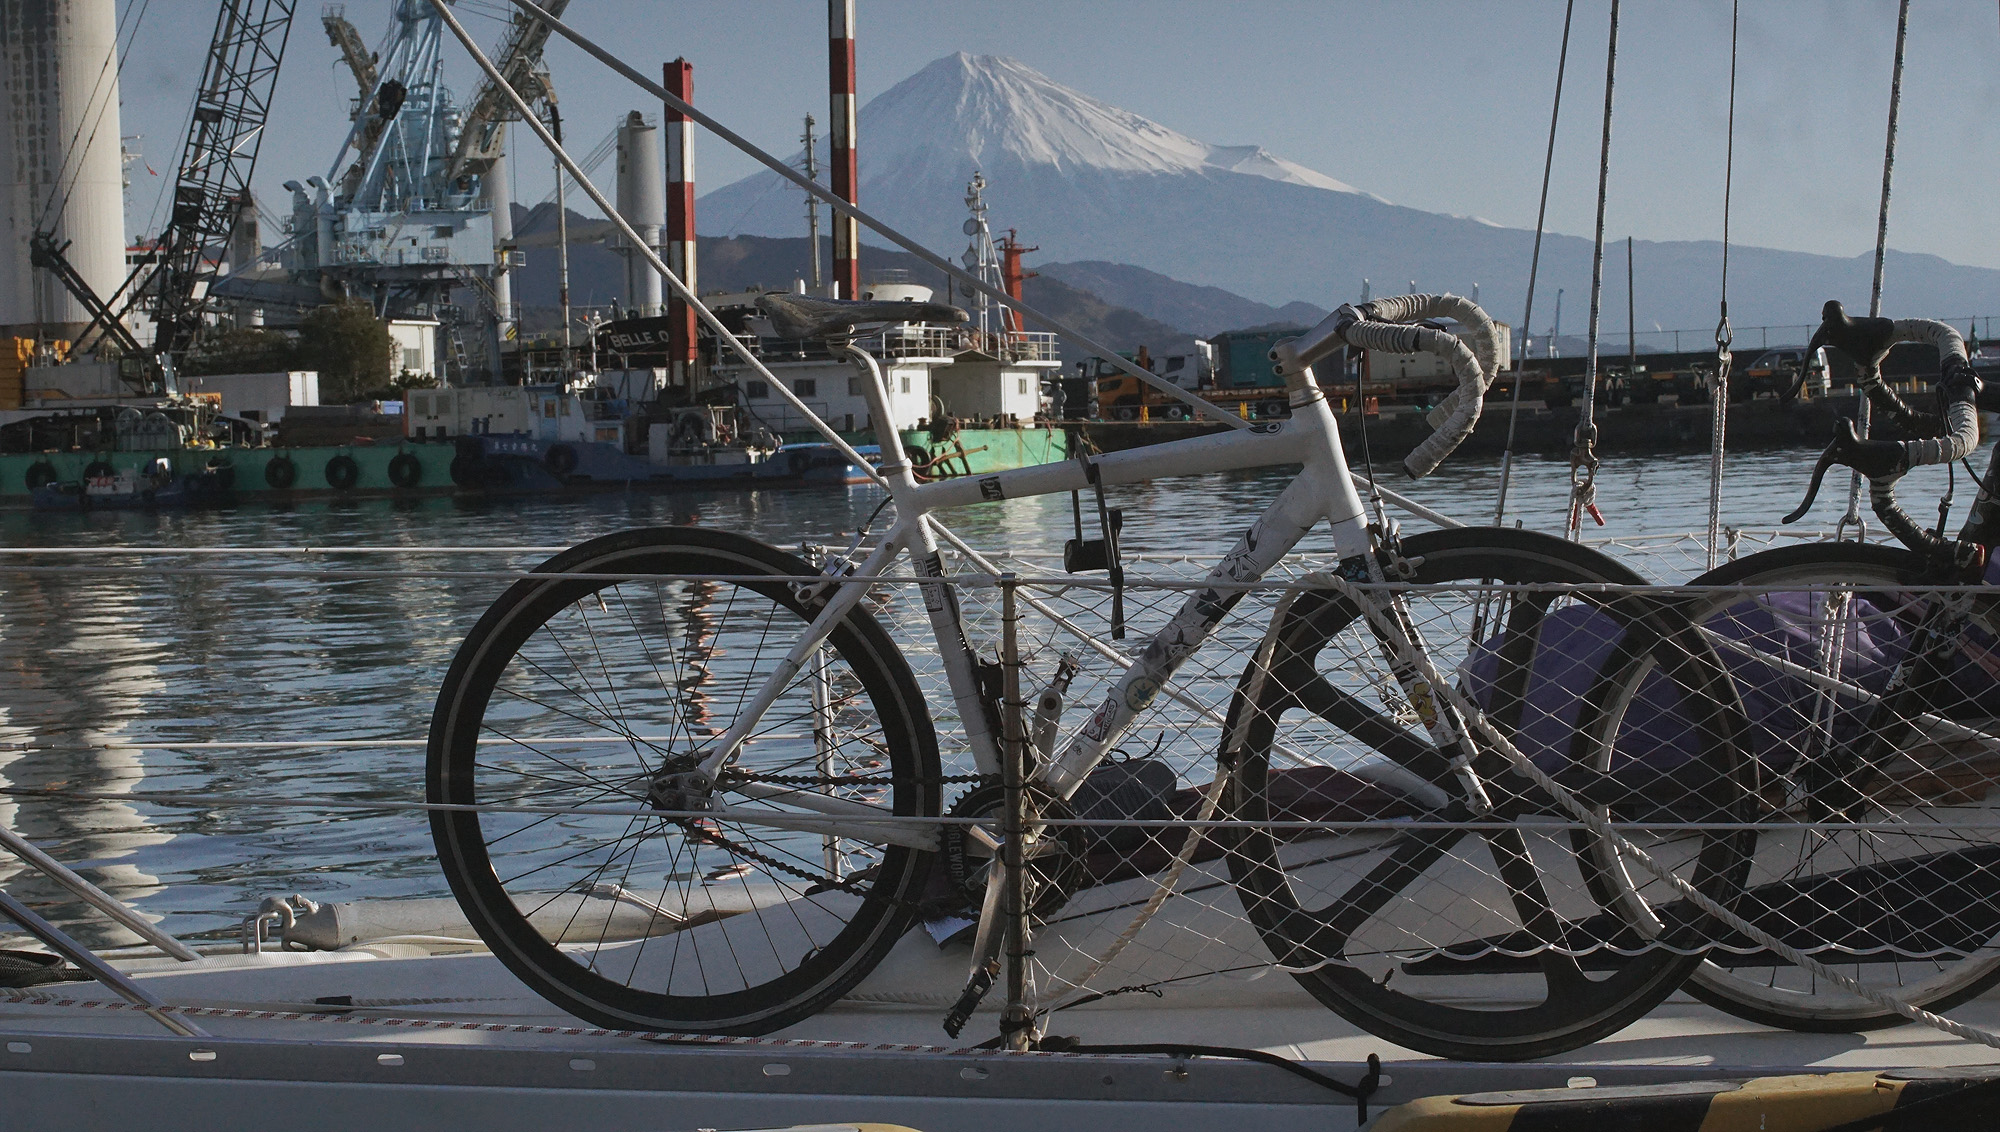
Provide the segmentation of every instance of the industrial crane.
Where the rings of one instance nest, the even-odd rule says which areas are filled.
[[[297,0],[223,0],[178,172],[169,224],[158,245],[155,353],[170,360],[197,343],[205,325],[202,315],[207,290],[217,271],[210,249],[226,242],[242,208],[250,200],[250,184]]]
[[[340,51],[358,86],[352,125],[326,176],[291,182],[295,238],[289,263],[296,281],[367,298],[381,315],[437,316],[450,340],[449,356],[463,377],[467,367],[458,331],[462,310],[448,301],[454,287],[472,291],[494,324],[489,363],[498,374],[498,326],[511,304],[504,280],[512,251],[508,204],[488,181],[505,148],[503,127],[512,116],[508,86],[529,101],[545,101],[551,93],[539,66],[549,29],[530,16],[516,15],[496,56],[506,86],[485,81],[462,118],[440,76],[441,21],[431,0],[395,0],[395,26],[379,54],[369,53],[341,7],[329,7],[321,16],[329,41]],[[555,0],[546,6],[559,15],[567,0]]]

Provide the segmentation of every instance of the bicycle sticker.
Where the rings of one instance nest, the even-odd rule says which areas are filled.
[[[1140,677],[1132,682],[1127,688],[1125,694],[1125,701],[1127,708],[1134,712],[1142,711],[1155,699],[1161,687],[1161,682],[1147,677]]]
[[[1093,743],[1100,743],[1108,738],[1115,707],[1115,700],[1107,698],[1086,722],[1081,730],[1081,736],[1086,740]]]
[[[919,587],[923,594],[926,608],[930,613],[942,613],[952,608],[953,596],[949,586],[934,584],[924,584]],[[943,578],[941,555],[935,552],[916,560],[919,575],[930,578]]]
[[[1004,499],[1004,491],[999,477],[995,476],[983,477],[979,482],[979,487],[983,501],[998,501]]]

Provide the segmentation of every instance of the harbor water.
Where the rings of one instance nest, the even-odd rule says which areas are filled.
[[[0,785],[104,794],[95,800],[0,796],[0,820],[184,937],[228,938],[263,897],[300,892],[317,899],[351,900],[446,894],[423,813],[396,805],[423,800],[423,743],[437,685],[461,638],[516,571],[544,553],[402,553],[388,549],[359,556],[8,555],[0,559]],[[191,513],[0,513],[0,546],[7,548],[557,547],[628,527],[700,524],[742,532],[787,547],[806,541],[843,545],[883,498],[874,487],[708,494],[636,494],[470,504],[448,498],[355,500]],[[1706,455],[1607,458],[1596,484],[1609,550],[1657,582],[1683,582],[1703,568],[1701,544],[1669,537],[1706,528],[1709,475]],[[1219,554],[1286,482],[1288,472],[1276,469],[1114,489],[1108,502],[1125,510],[1124,545],[1131,553]],[[990,503],[942,517],[976,548],[1056,556],[1072,528],[1067,496]],[[1734,455],[1725,482],[1724,523],[1768,531],[1800,498],[1811,463],[1807,451]],[[1420,502],[1468,522],[1490,522],[1501,465],[1469,459],[1449,463],[1429,480],[1394,485]],[[1516,465],[1508,518],[1540,530],[1561,530],[1570,479],[1566,463],[1532,458]],[[93,943],[120,939],[58,888],[1,861],[0,884]],[[1930,519],[1947,474],[1925,468],[1901,493],[1911,514]],[[1846,500],[1846,477],[1833,477],[1805,526],[1830,531]],[[166,792],[216,797],[204,805],[163,805],[117,795]],[[1959,472],[1954,528],[1976,488]],[[380,809],[328,809],[318,799],[380,804]],[[1325,552],[1323,531],[1300,549]]]

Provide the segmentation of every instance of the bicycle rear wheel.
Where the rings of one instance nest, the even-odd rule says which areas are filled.
[[[862,979],[907,927],[932,862],[921,823],[829,821],[828,803],[857,814],[917,818],[939,814],[940,762],[924,701],[898,649],[864,608],[849,613],[784,686],[717,785],[706,816],[687,816],[689,796],[667,793],[665,776],[694,768],[796,643],[820,607],[791,582],[763,578],[816,574],[805,561],[741,536],[695,528],[624,532],[589,541],[548,561],[537,572],[595,577],[528,578],[511,587],[470,632],[447,673],[432,721],[427,772],[430,801],[479,810],[432,812],[432,830],[443,870],[476,931],[504,964],[551,1003],[608,1027],[734,1034],[762,1034],[807,1017]]]
[[[1248,914],[1276,961],[1322,1003],[1372,1033],[1424,1052],[1474,1061],[1542,1057],[1587,1044],[1629,1025],[1678,987],[1698,960],[1706,922],[1694,916],[1645,938],[1595,894],[1572,836],[1573,818],[1482,741],[1476,765],[1497,807],[1493,815],[1474,823],[1450,769],[1382,658],[1378,636],[1348,597],[1321,590],[1300,596],[1278,626],[1268,673],[1247,672],[1232,708],[1230,735],[1242,731],[1231,783],[1232,816],[1251,824],[1230,843],[1230,869]],[[1485,528],[1426,533],[1403,540],[1403,554],[1417,563],[1409,615],[1435,666],[1540,768],[1569,774],[1573,730],[1599,662],[1623,642],[1660,657],[1664,672],[1705,694],[1721,683],[1721,675],[1659,603],[1608,592],[1563,590],[1560,585],[1637,585],[1642,579],[1599,553],[1534,532]],[[1623,764],[1589,782],[1652,790],[1663,811],[1682,819],[1729,812],[1741,793],[1728,703],[1716,698],[1673,765]],[[1676,871],[1705,892],[1725,899],[1743,872],[1739,839],[1717,834],[1675,858]]]
[[[1949,662],[1920,682],[1901,713],[1884,709],[1884,691],[1903,661],[1914,629],[1937,605],[1917,556],[1901,548],[1843,542],[1781,548],[1751,555],[1697,577],[1693,586],[1740,587],[1690,597],[1686,612],[1716,646],[1749,712],[1748,745],[1758,764],[1757,821],[1774,826],[1758,833],[1747,893],[1736,909],[1754,924],[1847,976],[1930,1010],[1948,1009],[2000,982],[2000,908],[1991,897],[2000,863],[2000,689],[1995,680],[2000,605],[1988,594],[1973,601],[1969,620],[1943,647]],[[1692,975],[1688,990],[1713,1006],[1762,1024],[1812,1031],[1851,1031],[1901,1024],[1903,1016],[1824,981],[1747,938],[1729,936]],[[1615,675],[1619,688],[1608,701],[1646,706],[1653,731],[1678,724],[1642,664]],[[1644,728],[1625,723],[1616,742],[1630,745]]]

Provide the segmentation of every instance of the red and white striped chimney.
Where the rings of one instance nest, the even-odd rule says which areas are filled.
[[[831,188],[835,195],[850,203],[857,203],[858,165],[855,146],[857,129],[855,35],[855,0],[828,0],[830,51]],[[833,282],[838,299],[859,299],[859,226],[852,216],[833,216]]]
[[[692,121],[670,106],[665,110],[667,215],[666,265],[681,279],[690,292],[698,293]],[[669,379],[672,384],[691,390],[697,353],[696,316],[693,306],[676,296],[668,300],[669,334]],[[692,65],[682,57],[664,65],[664,87],[684,102],[692,102]]]

